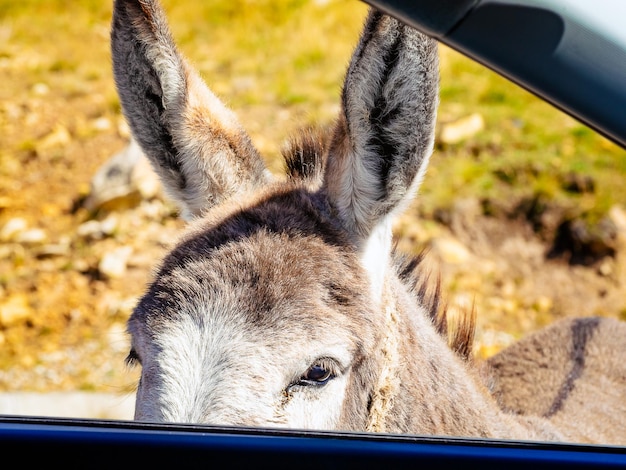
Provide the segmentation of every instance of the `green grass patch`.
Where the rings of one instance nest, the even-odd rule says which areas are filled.
[[[218,0],[207,2],[163,0],[174,36],[184,54],[198,67],[209,84],[255,128],[252,134],[265,136],[277,146],[298,123],[280,124],[275,117],[278,112],[288,112],[308,124],[312,117],[325,115],[338,103],[342,80],[367,8],[363,2],[339,0],[322,1],[306,0]],[[442,46],[440,121],[452,121],[476,112],[482,114],[485,130],[458,144],[437,148],[418,203],[426,216],[436,208],[449,206],[455,198],[472,196],[481,199],[507,200],[538,195],[556,201],[573,201],[578,205],[582,197],[564,183],[571,174],[581,175],[593,182],[593,190],[585,195],[585,213],[604,212],[614,204],[626,201],[626,152],[586,127],[494,73]],[[104,96],[106,109],[113,114],[120,114],[111,74],[108,31],[110,26],[111,2],[88,0],[69,2],[62,0],[0,0],[0,26],[9,28],[9,41],[1,54],[9,60],[32,56],[32,60],[23,60],[21,87],[43,81],[66,95],[69,101],[96,91]],[[255,108],[275,108],[267,115],[255,114]],[[22,152],[26,138],[17,150]],[[77,80],[86,84],[78,87]]]

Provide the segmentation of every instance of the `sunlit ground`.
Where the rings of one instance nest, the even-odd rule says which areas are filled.
[[[123,326],[154,265],[180,225],[171,206],[157,199],[89,212],[79,205],[89,191],[91,178],[102,163],[125,146],[129,136],[114,87],[109,54],[110,3],[101,1],[0,1],[0,390],[76,389],[118,391],[130,387],[135,377],[122,366],[127,344]],[[441,101],[438,140],[430,169],[415,205],[397,225],[400,248],[416,252],[429,247],[453,312],[475,305],[479,320],[477,354],[484,356],[493,353],[523,333],[565,314],[624,316],[626,305],[621,291],[625,271],[618,256],[597,259],[591,266],[576,266],[572,275],[563,259],[544,259],[561,223],[578,219],[592,234],[626,198],[626,153],[589,129],[480,66],[442,46],[441,53]],[[331,123],[336,114],[342,78],[366,11],[366,5],[355,0],[244,1],[222,0],[197,2],[163,1],[178,45],[211,86],[238,114],[274,173],[282,171],[279,149],[284,139],[302,125]],[[124,246],[132,247],[126,269],[119,278],[102,274],[102,258]],[[89,233],[86,222],[107,220],[109,229]]]

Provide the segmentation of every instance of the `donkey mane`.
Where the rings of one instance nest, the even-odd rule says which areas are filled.
[[[474,341],[476,319],[475,308],[464,310],[451,318],[448,314],[447,304],[442,300],[441,281],[439,275],[435,282],[431,282],[431,272],[425,272],[422,266],[427,254],[425,250],[413,257],[398,251],[394,245],[391,264],[395,266],[399,277],[407,288],[424,307],[439,334],[446,340],[451,349],[467,360],[471,359]],[[328,127],[318,127],[310,126],[300,129],[283,144],[281,151],[285,164],[285,173],[290,181],[297,184],[299,182],[315,186],[320,185],[326,168],[329,141],[332,136]]]
[[[285,162],[286,173],[289,179],[296,181],[301,181],[321,184],[326,166],[328,146],[330,135],[330,129],[311,126],[301,129],[282,146],[281,153]]]
[[[427,249],[414,256],[410,256],[397,252],[394,248],[393,257],[400,280],[406,285],[409,291],[422,303],[436,330],[444,339],[450,348],[466,361],[472,360],[472,356],[475,337],[476,321],[476,309],[473,307],[461,310],[456,314],[450,317],[448,306],[443,298],[441,290],[441,279],[438,275],[435,283],[431,281],[432,272],[423,270],[422,264],[426,257]]]
[[[462,310],[459,314],[449,317],[447,304],[443,301],[441,289],[441,278],[438,276],[435,282],[431,282],[431,272],[425,272],[422,266],[427,254],[425,250],[413,256],[398,252],[395,245],[392,254],[392,263],[395,267],[400,279],[415,296],[416,300],[422,304],[438,332],[447,342],[450,348],[466,361],[472,358],[476,324],[476,313],[474,308]],[[283,145],[281,152],[284,159],[287,177],[294,182],[300,181],[316,185],[321,183],[326,166],[329,140],[331,136],[329,128],[314,127],[310,126],[300,130]]]

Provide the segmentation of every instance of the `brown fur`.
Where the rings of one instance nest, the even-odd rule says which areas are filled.
[[[282,149],[282,154],[285,160],[286,170],[287,176],[293,180],[298,180],[307,181],[319,184],[322,182],[324,172],[326,164],[327,154],[328,131],[324,129],[312,128],[307,128],[302,130],[285,144]]]
[[[473,309],[459,318],[450,318],[441,302],[440,283],[424,272],[422,257],[402,258],[392,249],[391,218],[409,203],[420,183],[432,151],[438,99],[437,42],[377,11],[370,12],[347,71],[339,116],[328,140],[309,130],[296,139],[287,151],[287,181],[274,181],[234,115],[204,85],[175,48],[161,8],[155,0],[115,0],[112,36],[114,71],[122,105],[134,135],[185,214],[195,219],[165,259],[128,322],[132,343],[129,358],[143,367],[136,402],[136,419],[255,426],[282,426],[401,433],[468,436],[508,439],[576,441],[626,444],[625,323],[604,319],[565,320],[518,343],[477,368],[470,355],[476,315]]]
[[[394,248],[394,262],[399,276],[409,290],[413,292],[418,302],[422,304],[430,316],[436,329],[446,340],[451,349],[468,361],[472,358],[475,332],[476,314],[474,307],[450,319],[448,315],[447,307],[443,302],[441,291],[441,281],[438,277],[435,282],[431,282],[430,273],[424,272],[422,265],[427,252],[423,252],[418,255],[411,257],[397,252]],[[304,128],[297,135],[286,143],[282,150],[285,161],[287,175],[292,181],[317,184],[321,183],[326,165],[328,133],[327,129],[313,128]]]
[[[483,366],[491,392],[504,409],[517,414],[542,416],[570,430],[576,440],[587,442],[626,443],[623,418],[626,414],[626,363],[623,359],[626,352],[626,324],[612,318],[593,318],[564,319],[547,328],[527,337],[488,360]]]

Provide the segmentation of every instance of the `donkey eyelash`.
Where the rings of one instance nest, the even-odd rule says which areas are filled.
[[[141,360],[135,349],[131,349],[124,361],[127,367],[131,367],[132,368],[141,365]]]

